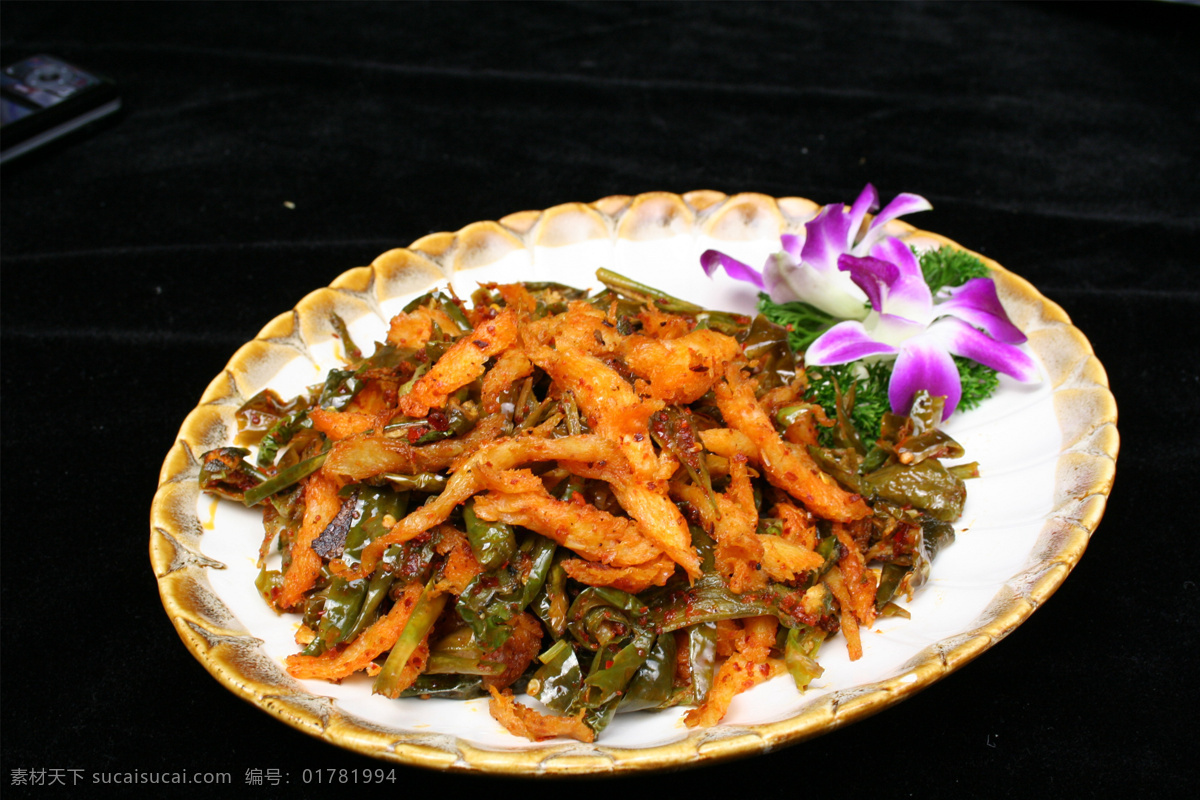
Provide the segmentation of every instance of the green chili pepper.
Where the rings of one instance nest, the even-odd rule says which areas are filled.
[[[788,345],[788,334],[786,329],[776,324],[760,313],[753,320],[748,328],[743,326],[737,337],[748,360],[758,364],[758,385],[756,393],[759,397],[771,390],[780,386],[789,385],[795,380],[797,371],[795,351]]]
[[[328,455],[326,451],[299,462],[271,477],[252,489],[246,491],[242,501],[248,507],[255,505],[265,498],[297,483],[320,468]]]
[[[465,502],[461,509],[467,536],[476,559],[484,570],[492,570],[507,562],[516,550],[516,540],[511,526],[502,522],[489,523],[479,520],[474,511],[474,499]]]
[[[656,637],[649,653],[630,681],[618,707],[618,713],[664,707],[670,704],[673,693],[676,663],[676,637],[670,633]]]
[[[697,705],[703,702],[711,687],[718,668],[716,646],[718,632],[716,622],[707,622],[689,626],[682,631],[686,644],[687,681],[671,700],[670,704]]]
[[[750,319],[746,316],[710,310],[675,297],[602,267],[596,272],[597,279],[615,293],[634,300],[633,313],[628,316],[635,316],[644,302],[648,300],[657,308],[667,313],[691,316],[706,327],[730,335],[734,335],[744,330]]]
[[[350,641],[361,632],[374,617],[374,612],[391,582],[391,575],[382,575],[378,569],[371,577],[348,580],[342,577],[332,576],[327,587],[320,592],[323,605],[315,636],[303,652],[307,655],[318,655],[338,643]],[[397,493],[385,488],[359,486],[352,497],[354,521],[347,534],[343,545],[341,558],[348,566],[356,565],[366,544],[390,530],[385,520],[402,518],[407,508],[408,493]]]
[[[566,632],[566,620],[570,602],[567,597],[567,574],[561,563],[563,556],[556,551],[541,589],[530,605],[531,610],[542,620],[551,634],[556,638],[561,637]]]
[[[966,496],[966,490],[962,481],[947,470],[939,461],[928,459],[912,465],[897,464],[884,467],[863,477],[864,495],[880,499],[899,506],[909,506],[924,511],[939,520],[952,521],[960,517]]]
[[[410,687],[402,691],[398,696],[402,698],[414,698],[429,699],[434,698],[452,700],[468,700],[486,696],[487,692],[481,676],[456,674],[430,674],[426,673],[419,676]]]
[[[784,650],[785,664],[798,689],[803,690],[816,678],[821,676],[825,670],[816,662],[816,656],[826,636],[826,632],[807,626],[788,629]]]
[[[376,678],[372,688],[374,693],[394,698],[398,696],[402,690],[398,683],[405,667],[413,654],[428,634],[440,615],[449,597],[446,593],[432,594],[432,585],[427,585],[417,601],[401,635],[391,650],[382,670]]]
[[[546,652],[539,656],[540,664],[529,683],[528,688],[531,695],[549,708],[560,713],[567,713],[575,705],[583,686],[583,674],[575,651],[565,639],[558,639]]]

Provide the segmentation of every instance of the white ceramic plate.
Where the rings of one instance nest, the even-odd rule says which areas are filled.
[[[1066,314],[1023,280],[990,261],[1003,302],[1042,367],[1043,381],[1032,387],[1008,381],[982,408],[953,417],[948,430],[981,465],[982,476],[971,483],[956,542],[937,556],[932,579],[908,605],[912,619],[884,618],[863,639],[863,659],[850,663],[840,636],[821,648],[824,675],[802,694],[785,675],[738,697],[721,725],[697,731],[683,726],[681,709],[619,715],[592,746],[559,740],[535,744],[507,733],[489,716],[485,702],[390,700],[371,695],[367,678],[333,684],[293,680],[283,669],[283,657],[295,652],[295,617],[275,615],[253,588],[262,515],[198,492],[198,455],[233,441],[235,410],[267,385],[288,398],[340,364],[328,312],[340,313],[361,345],[384,338],[388,320],[410,299],[447,280],[464,297],[481,281],[550,280],[598,289],[594,271],[604,266],[701,305],[732,311],[753,312],[754,290],[721,276],[711,280],[699,268],[698,254],[713,246],[752,264],[761,264],[785,231],[800,234],[819,206],[804,199],[701,191],[680,195],[661,193],[612,197],[589,204],[570,204],[474,224],[452,234],[435,234],[379,257],[371,266],[350,270],[274,320],[236,353],[186,420],[163,466],[152,509],[150,553],[164,605],[186,646],[226,687],[288,724],[349,749],[377,757],[430,768],[517,774],[584,774],[682,767],[775,749],[879,711],[960,667],[1009,633],[1057,588],[1081,556],[1103,513],[1118,453],[1117,413],[1104,370]],[[953,242],[895,221],[889,230],[921,248]]]

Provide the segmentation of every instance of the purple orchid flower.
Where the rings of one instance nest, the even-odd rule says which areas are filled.
[[[941,293],[935,302],[925,282],[916,256],[901,240],[891,237],[877,243],[867,256],[839,255],[838,269],[850,277],[869,299],[871,310],[862,321],[849,319],[830,328],[813,342],[805,356],[809,365],[836,365],[871,357],[895,356],[896,360],[889,386],[889,401],[894,412],[908,414],[915,394],[921,389],[946,397],[942,420],[952,415],[962,396],[961,380],[951,355],[969,358],[1025,383],[1040,379],[1034,361],[1017,346],[1027,339],[1006,316],[991,279],[976,278]]]
[[[884,225],[899,216],[933,208],[924,198],[911,194],[899,194],[864,227],[866,214],[879,208],[878,193],[869,183],[848,210],[843,204],[831,204],[824,207],[813,220],[805,223],[806,233],[804,239],[788,233],[781,237],[782,251],[770,256],[761,271],[716,250],[709,250],[701,255],[701,265],[710,277],[721,266],[731,278],[753,284],[779,303],[804,301],[840,319],[863,319],[868,315],[867,297],[848,274],[839,270],[838,260],[841,255],[865,256],[884,235]]]

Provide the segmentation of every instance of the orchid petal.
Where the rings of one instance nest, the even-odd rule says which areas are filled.
[[[763,275],[766,293],[777,303],[787,303],[799,300],[798,288],[806,282],[802,280],[801,269],[784,253],[780,253],[768,258],[764,268]],[[796,288],[791,284],[794,279],[797,283]]]
[[[881,314],[872,312],[863,323],[875,340],[897,347],[905,341],[926,331],[927,327],[926,323],[891,314]]]
[[[838,258],[838,269],[848,274],[853,281],[866,295],[873,309],[877,311],[882,311],[884,290],[900,278],[900,268],[888,261],[872,257],[860,257],[844,254]]]
[[[998,341],[961,320],[953,317],[945,317],[931,325],[928,330],[930,335],[938,339],[949,352],[972,360],[1026,383],[1040,381],[1037,365],[1029,355],[1014,345]]]
[[[879,200],[877,191],[874,186],[868,183],[853,204],[849,212],[849,223],[848,227],[850,239],[845,243],[846,250],[852,253],[856,251],[855,247],[862,233],[862,225],[867,213],[878,209]]]
[[[921,269],[919,261],[909,246],[898,238],[889,237],[872,247],[871,256],[894,264],[898,270],[897,277],[888,284],[884,302],[881,310],[885,313],[901,316],[927,324],[934,320],[932,296]]]
[[[793,263],[783,254],[778,254],[767,261],[764,271],[764,281],[767,292],[775,302],[784,303],[799,300],[807,303],[839,319],[864,319],[869,310],[865,304],[867,298],[854,284],[848,275],[840,272],[824,273]]]
[[[819,272],[836,272],[837,257],[850,249],[852,232],[849,219],[841,205],[827,205],[818,213],[817,217],[805,224],[807,235],[801,253],[801,259],[804,264]]]
[[[947,290],[948,298],[939,300],[934,313],[952,315],[986,331],[993,339],[1009,344],[1019,344],[1026,341],[1026,337],[1009,319],[1005,310],[998,297],[994,281],[987,278],[974,278],[960,286]]]
[[[780,238],[783,251],[789,255],[794,261],[799,261],[803,244],[802,238],[794,234],[782,234]]]
[[[819,337],[810,345],[805,355],[806,363],[817,366],[843,364],[873,355],[889,355],[897,352],[895,347],[872,338],[860,321],[845,321],[834,326]]]
[[[962,395],[961,380],[955,363],[941,342],[934,336],[920,335],[907,340],[900,348],[889,384],[889,400],[894,413],[907,415],[910,411],[915,394],[922,389],[934,396],[946,397],[943,413],[943,420],[947,419],[957,407]]]
[[[909,193],[902,193],[897,196],[875,216],[870,225],[869,230],[876,231],[892,220],[904,215],[933,209],[931,203],[923,197]]]
[[[761,289],[765,288],[763,274],[746,264],[716,250],[707,250],[701,255],[700,260],[702,267],[707,275],[711,277],[718,266],[723,267],[725,271],[731,278],[750,283]]]

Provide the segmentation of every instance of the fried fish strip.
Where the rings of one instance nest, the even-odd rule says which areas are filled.
[[[378,423],[376,415],[359,412],[345,411],[335,411],[318,407],[309,410],[308,414],[314,429],[325,435],[330,441],[339,441],[374,429]]]
[[[431,408],[441,408],[451,394],[484,374],[487,360],[502,353],[518,340],[518,314],[509,308],[492,319],[483,321],[470,333],[461,338],[424,374],[415,382],[410,392],[400,399],[399,408],[406,415],[413,418],[424,418]]]
[[[435,549],[438,554],[445,556],[439,578],[433,586],[434,592],[450,594],[456,596],[461,595],[482,570],[465,533],[450,525],[444,524],[438,527]]]
[[[876,574],[868,569],[861,551],[845,525],[835,524],[833,530],[838,540],[843,546],[843,554],[838,563],[848,595],[851,601],[851,610],[859,623],[865,626],[871,625],[875,619],[875,602],[877,583]]]
[[[762,548],[762,568],[772,580],[783,582],[794,580],[797,576],[821,567],[824,563],[824,559],[814,551],[776,536],[755,534]]]
[[[692,322],[686,317],[667,313],[648,305],[638,314],[638,318],[642,325],[642,334],[657,339],[673,339],[687,335],[693,328]]]
[[[456,508],[485,487],[475,468],[482,467],[497,470],[510,469],[523,463],[570,459],[581,459],[585,461],[599,461],[614,454],[613,444],[601,437],[587,434],[557,439],[543,439],[530,436],[509,437],[495,440],[484,445],[459,466],[440,495],[400,520],[388,533],[372,541],[362,552],[362,560],[357,572],[362,577],[370,574],[389,545],[406,541],[445,521]]]
[[[488,492],[476,496],[474,508],[476,515],[482,520],[520,526],[546,536],[588,560],[616,566],[631,566],[643,563],[659,555],[662,551],[643,535],[634,521],[609,514],[590,505],[557,500],[542,490],[511,493]]]
[[[341,509],[342,502],[338,497],[338,484],[318,471],[307,478],[303,491],[305,508],[302,524],[291,549],[291,561],[283,576],[283,583],[275,599],[277,606],[282,609],[290,609],[302,603],[320,574],[322,563],[321,557],[313,550],[312,545]]]
[[[683,515],[667,494],[667,484],[661,480],[647,481],[636,479],[626,462],[621,461],[619,451],[606,460],[596,460],[590,463],[579,461],[561,461],[560,465],[573,474],[606,482],[623,510],[636,521],[641,532],[684,569],[691,578],[698,578],[701,574],[700,559],[691,542],[691,534]]]
[[[740,431],[729,428],[712,428],[700,432],[700,438],[706,450],[725,458],[731,458],[737,455],[742,455],[755,462],[759,461],[759,449],[750,438]]]
[[[716,496],[719,515],[715,521],[713,535],[717,542],[714,554],[716,568],[728,581],[730,590],[737,594],[764,588],[767,576],[762,570],[763,548],[756,533],[758,522],[745,456],[739,455],[730,460],[731,481],[727,491]]]
[[[623,338],[617,328],[615,318],[588,303],[574,301],[568,304],[568,309],[565,313],[542,319],[527,326],[527,335],[523,337],[527,344],[532,341],[544,346],[553,345],[555,350],[566,350],[591,355],[604,355],[616,352]]]
[[[841,611],[839,618],[840,629],[846,640],[848,654],[851,661],[859,660],[863,654],[859,623],[853,611],[854,603],[839,567],[834,565],[823,577],[823,582],[833,594]]]
[[[288,673],[297,679],[308,679],[341,680],[360,670],[367,669],[374,659],[391,648],[401,635],[424,588],[418,580],[407,586],[388,614],[378,619],[344,648],[329,650],[319,656],[291,655],[286,660]]]
[[[502,692],[492,685],[487,688],[491,696],[489,703],[489,713],[509,732],[533,741],[540,741],[560,736],[564,736],[584,742],[594,742],[595,732],[582,721],[585,710],[581,709],[578,715],[571,717],[542,714],[534,709],[517,703],[510,692]]]
[[[638,335],[628,337],[622,342],[620,353],[632,371],[646,381],[646,388],[650,396],[669,404],[687,405],[694,402],[708,392],[714,382],[723,375],[726,365],[741,353],[740,345],[734,338],[706,329],[699,329],[679,338],[661,339]]]
[[[625,567],[612,566],[579,559],[566,559],[562,561],[563,568],[569,577],[587,585],[613,587],[632,594],[637,594],[652,586],[664,586],[673,574],[677,565],[667,554],[660,554],[653,559],[644,563]]]
[[[776,504],[772,513],[783,522],[782,538],[809,550],[815,549],[817,543],[818,533],[816,522],[811,513],[788,503],[781,502]]]
[[[401,312],[395,315],[390,321],[386,341],[391,345],[415,350],[423,347],[432,336],[434,327],[433,319],[426,308],[419,308],[410,313]]]
[[[750,617],[743,621],[745,637],[739,642],[738,648],[719,668],[710,691],[702,704],[688,712],[684,717],[685,724],[690,727],[708,727],[716,724],[725,716],[734,697],[780,673],[782,669],[778,663],[767,658],[774,643],[778,622],[773,616]]]
[[[484,413],[492,415],[502,412],[501,403],[502,395],[517,381],[530,376],[534,370],[532,363],[518,347],[506,351],[501,355],[494,366],[484,374],[482,386],[482,406]]]
[[[403,438],[394,438],[382,433],[357,434],[335,443],[322,467],[322,471],[345,482],[359,482],[387,472],[409,475],[444,470],[465,454],[474,452],[483,445],[500,437],[507,427],[507,421],[502,415],[491,415],[484,418],[465,436],[450,438],[416,448]]]
[[[649,432],[649,418],[664,406],[662,402],[640,398],[628,381],[602,360],[585,352],[560,345],[557,349],[535,344],[531,348],[527,343],[526,352],[531,360],[548,374],[561,389],[572,393],[591,430],[616,442],[636,475],[645,478],[657,474],[659,464]]]
[[[714,385],[718,406],[727,424],[746,435],[759,451],[759,460],[770,482],[801,502],[809,509],[823,518],[835,521],[847,522],[870,516],[872,510],[859,495],[845,491],[820,470],[805,448],[784,441],[776,431],[769,417],[755,398],[754,386],[735,364],[726,370],[725,380]]]

